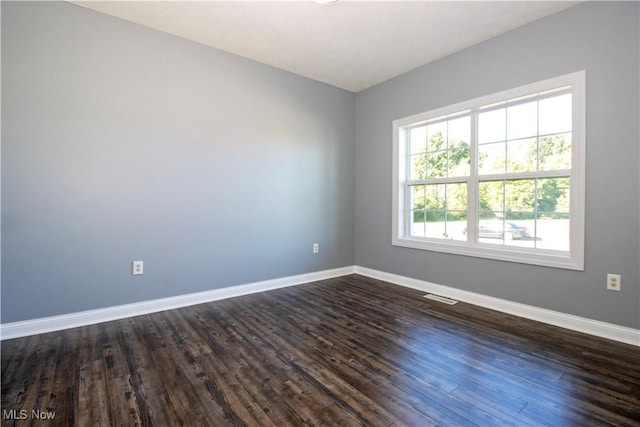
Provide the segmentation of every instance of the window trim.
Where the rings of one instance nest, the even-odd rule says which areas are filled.
[[[528,264],[584,271],[585,202],[586,126],[586,72],[582,70],[577,72],[507,90],[403,118],[393,121],[392,210],[392,245],[411,248]],[[511,103],[514,99],[527,96],[539,96],[550,90],[559,89],[566,86],[570,87],[569,91],[572,95],[572,151],[570,176],[570,252],[505,246],[475,242],[475,224],[477,220],[478,209],[477,190],[470,192],[475,195],[474,200],[468,199],[467,221],[469,225],[474,224],[468,241],[445,240],[414,237],[406,232],[409,218],[406,207],[406,155],[405,138],[399,138],[405,128],[429,121],[459,116],[461,113],[485,107]],[[477,187],[479,181],[485,180],[472,171],[467,180],[468,184]],[[477,145],[474,140],[471,144],[471,156],[475,160]],[[472,115],[472,129],[476,129],[475,123]]]

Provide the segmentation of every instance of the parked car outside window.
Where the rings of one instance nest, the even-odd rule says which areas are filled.
[[[495,220],[490,220],[480,221],[478,231],[478,238],[496,238],[508,240],[518,239],[522,239],[530,237],[528,227],[511,222],[505,222],[497,219]],[[466,228],[462,232],[466,234]]]

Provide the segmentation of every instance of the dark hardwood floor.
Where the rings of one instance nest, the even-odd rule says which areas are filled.
[[[239,425],[268,426],[427,426],[431,425],[534,426],[640,425],[640,349],[461,303],[451,306],[421,298],[423,293],[356,275],[74,329],[2,342],[2,397],[3,425],[152,426],[216,426]],[[54,420],[37,420],[34,416],[47,416],[47,411],[55,414]]]

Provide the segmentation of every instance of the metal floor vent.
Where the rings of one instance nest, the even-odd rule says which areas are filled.
[[[453,305],[459,302],[458,301],[452,299],[437,295],[431,294],[428,294],[424,295],[424,299],[425,298],[440,302],[445,304],[452,305]]]

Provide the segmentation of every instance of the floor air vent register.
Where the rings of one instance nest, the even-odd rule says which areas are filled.
[[[445,304],[452,305],[453,305],[459,302],[458,301],[445,297],[437,295],[431,294],[428,294],[424,295],[424,299],[425,298],[440,302]]]

